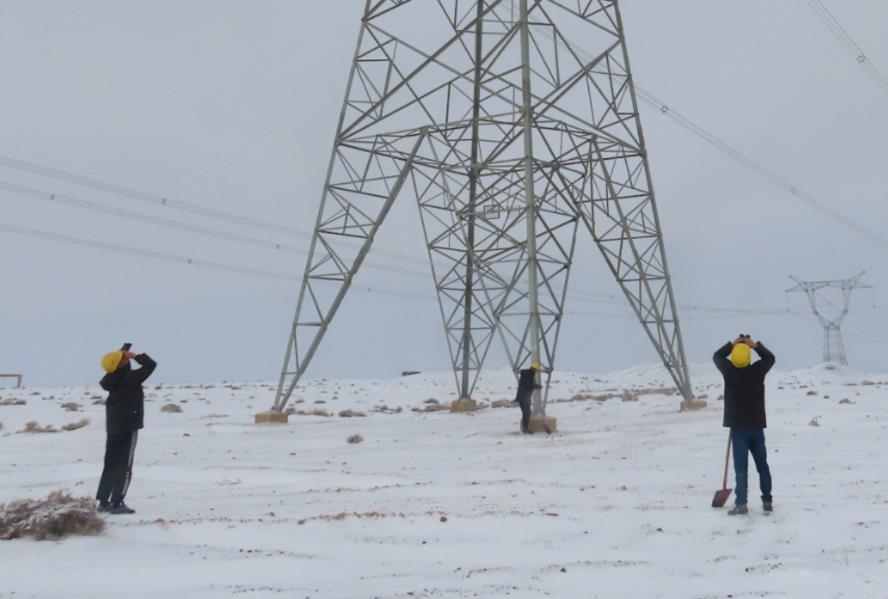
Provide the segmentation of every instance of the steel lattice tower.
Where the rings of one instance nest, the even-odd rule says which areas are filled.
[[[578,230],[590,233],[684,399],[683,407],[694,407],[690,383],[617,1],[561,0],[367,0],[286,353],[273,410],[281,412],[310,362],[394,201],[400,197],[417,201],[460,398],[469,399],[494,338],[500,338],[515,372],[532,362],[541,362],[544,391],[534,395],[533,418],[543,418]],[[591,55],[579,49],[569,39],[581,39]]]
[[[862,271],[852,278],[843,280],[817,281],[803,281],[793,276],[789,277],[798,284],[786,292],[805,292],[814,314],[823,327],[824,332],[823,361],[843,365],[848,365],[845,349],[841,332],[841,325],[849,310],[851,293],[854,289],[867,288],[872,286],[858,282],[866,272]],[[826,317],[818,306],[818,292],[828,288],[841,290],[842,306],[838,314],[832,317]]]

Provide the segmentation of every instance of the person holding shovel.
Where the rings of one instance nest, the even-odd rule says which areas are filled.
[[[747,515],[748,467],[748,454],[752,454],[759,476],[763,510],[767,513],[773,512],[772,497],[772,481],[767,459],[764,431],[766,427],[765,398],[765,377],[775,362],[775,356],[760,342],[754,342],[749,335],[741,334],[737,339],[722,346],[713,355],[714,363],[723,376],[725,385],[723,426],[730,429],[731,447],[734,453],[734,464],[736,483],[735,506],[729,511],[729,515]],[[761,359],[752,364],[752,350],[758,354]]]

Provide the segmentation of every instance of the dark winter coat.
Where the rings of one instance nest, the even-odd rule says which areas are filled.
[[[534,388],[536,387],[535,382],[535,371],[532,369],[524,369],[520,371],[519,376],[518,387],[515,401],[519,402],[519,404],[525,403],[528,405],[530,404]]]
[[[761,359],[744,368],[736,368],[728,358],[732,350],[732,343],[728,342],[713,354],[713,361],[723,376],[725,384],[724,399],[724,415],[723,426],[741,428],[766,428],[765,397],[765,376],[775,363],[775,356],[760,342],[753,348]]]
[[[114,434],[134,431],[143,428],[144,422],[144,395],[142,384],[153,372],[158,364],[146,354],[140,354],[133,359],[142,367],[134,370],[128,365],[120,368],[114,372],[106,374],[100,382],[101,387],[110,393],[106,401],[106,423],[107,433]]]

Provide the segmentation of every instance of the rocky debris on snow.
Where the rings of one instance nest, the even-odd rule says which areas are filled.
[[[79,411],[81,407],[79,403],[73,402],[68,402],[61,404],[60,408],[61,407],[67,411],[71,412],[75,412]]]
[[[297,410],[293,412],[288,412],[289,414],[293,414],[301,416],[312,416],[327,417],[331,417],[334,415],[326,410],[320,409],[314,409],[309,411],[303,410]]]
[[[96,535],[104,529],[104,522],[96,513],[94,501],[89,497],[74,498],[70,494],[60,491],[56,491],[49,494],[46,499],[36,500],[28,499],[15,501],[0,505],[0,538],[7,540],[29,537],[39,540],[56,540],[72,535]]]
[[[490,408],[504,408],[511,407],[516,403],[512,400],[506,399],[501,399],[499,400],[495,400],[490,403]]]
[[[373,511],[371,512],[342,512],[335,514],[327,514],[304,518],[297,520],[297,525],[303,525],[310,521],[324,521],[329,522],[342,521],[348,518],[365,519],[371,519],[394,518],[405,519],[409,516],[403,512],[393,513],[388,513]],[[433,515],[432,512],[428,512],[429,515]]]
[[[347,439],[347,443],[352,444],[357,444],[361,443],[365,440],[364,439],[361,435],[357,434],[352,434],[354,435],[350,435]]]
[[[403,408],[400,406],[393,408],[390,407],[385,404],[379,404],[370,410],[375,413],[392,414],[397,414],[402,412]]]
[[[846,398],[843,399],[838,402],[838,403],[844,405],[853,404],[855,403]]]
[[[421,371],[409,370],[405,371],[402,371],[401,376],[404,377],[413,376],[421,373]]]
[[[173,413],[180,413],[183,411],[180,405],[173,403],[167,403],[162,406],[161,409],[162,412]]]
[[[358,417],[365,417],[368,415],[364,412],[356,411],[349,409],[339,411],[338,416],[343,418]]]
[[[415,407],[411,408],[411,411],[419,413],[428,413],[444,411],[449,411],[449,406],[441,404],[435,399],[429,399],[424,402],[425,405],[422,407]]]
[[[817,391],[811,390],[810,390],[806,392],[806,396],[816,396],[818,395]]]
[[[97,398],[92,401],[92,405],[105,405],[106,403],[106,399],[102,398]]]
[[[818,427],[820,426],[819,421],[817,417],[813,417],[808,424],[813,427]]]
[[[26,405],[26,400],[17,398],[8,398],[0,400],[0,406],[15,406]]]
[[[639,394],[635,392],[631,391],[627,389],[622,393],[621,397],[621,401],[626,402],[633,402],[639,400]]]

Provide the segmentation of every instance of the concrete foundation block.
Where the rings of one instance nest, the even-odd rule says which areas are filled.
[[[557,418],[546,416],[544,417],[531,417],[529,421],[528,428],[532,433],[553,433],[557,431]]]
[[[708,405],[706,401],[698,399],[683,400],[680,407],[680,412],[699,410],[704,408]]]
[[[255,423],[281,423],[285,424],[288,423],[288,413],[270,410],[258,413],[255,416]]]
[[[473,412],[479,409],[478,402],[469,398],[464,397],[452,402],[450,406],[450,411],[453,413],[458,413]]]

